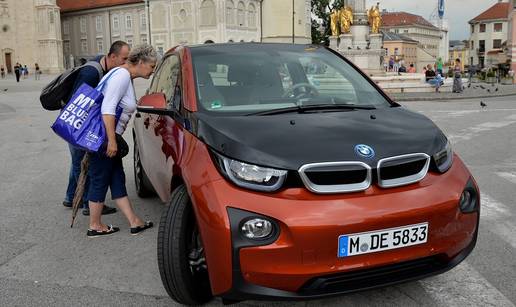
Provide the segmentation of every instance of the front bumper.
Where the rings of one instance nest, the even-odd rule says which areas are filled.
[[[453,166],[447,173],[438,175],[430,173],[420,182],[404,187],[385,189],[372,186],[367,190],[359,193],[328,195],[316,195],[304,189],[289,189],[273,195],[249,191],[234,186],[222,179],[214,180],[199,186],[191,186],[191,194],[205,249],[213,293],[229,300],[264,299],[295,299],[318,298],[378,287],[421,278],[449,270],[463,260],[475,246],[479,216],[478,212],[462,214],[457,205],[464,187],[471,176],[460,159],[456,158]],[[429,222],[429,234],[427,243],[403,248],[337,259],[337,240],[340,235],[392,228],[424,222]],[[237,244],[241,236],[237,229],[242,217],[235,212],[272,218],[280,229],[278,238],[270,244],[249,246]],[[216,177],[215,168],[210,167],[203,170],[211,179]]]

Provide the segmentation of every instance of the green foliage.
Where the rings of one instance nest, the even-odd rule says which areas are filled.
[[[489,78],[494,78],[495,76],[495,72],[492,70],[490,70],[488,71],[486,76]]]
[[[312,43],[317,44],[322,44],[329,45],[329,37],[331,33],[330,24],[330,12],[335,9],[339,9],[343,7],[345,0],[312,0],[312,6],[311,10],[312,14],[318,17],[322,22],[323,34],[319,30],[319,25],[317,22],[317,20],[312,18]]]

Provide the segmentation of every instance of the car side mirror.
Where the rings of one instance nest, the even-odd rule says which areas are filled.
[[[171,115],[171,111],[167,107],[166,96],[162,93],[153,93],[155,94],[146,95],[141,98],[136,109],[140,112],[144,113],[148,113],[162,115]]]

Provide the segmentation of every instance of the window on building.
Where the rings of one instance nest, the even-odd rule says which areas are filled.
[[[70,41],[64,41],[63,44],[63,51],[65,55],[69,55],[71,53],[70,46]]]
[[[405,28],[404,33],[409,33],[409,31],[410,30],[406,29]]]
[[[255,28],[256,26],[256,10],[254,5],[252,4],[250,4],[249,7],[248,25],[248,27]]]
[[[112,21],[113,25],[113,30],[118,31],[120,27],[119,23],[119,19],[118,15],[113,15]]]
[[[55,20],[55,16],[54,11],[50,11],[48,12],[49,14],[49,20],[50,24],[54,24]]]
[[[142,44],[147,44],[148,42],[148,40],[147,35],[141,35],[140,40]]]
[[[500,49],[502,46],[502,40],[500,39],[494,39],[493,42],[493,48],[496,49]]]
[[[204,26],[215,26],[216,24],[216,10],[215,3],[211,0],[204,0],[201,5],[200,9],[201,21],[201,25]]]
[[[102,39],[97,39],[97,53],[101,54],[102,53],[104,52],[103,41]]]
[[[398,34],[399,34],[399,29],[395,29],[395,33]]]
[[[82,33],[86,33],[86,19],[85,17],[81,17],[80,20],[80,32]]]
[[[479,52],[485,52],[485,40],[480,40],[479,43]]]
[[[63,34],[68,35],[69,35],[70,27],[69,21],[67,20],[63,22]]]
[[[81,53],[84,54],[88,52],[88,49],[87,40],[81,40]]]
[[[102,16],[96,16],[96,31],[98,32],[102,32],[103,25],[102,22]]]
[[[502,32],[503,30],[503,24],[501,23],[494,23],[493,28],[494,26],[494,32]]]
[[[145,12],[141,12],[143,13],[140,13],[140,26],[141,30],[145,31],[146,29],[147,31],[147,20]]]
[[[234,25],[235,23],[235,9],[233,1],[229,0],[226,3],[226,21],[228,25]]]
[[[126,15],[126,28],[127,30],[131,30],[132,28],[132,15]]]
[[[126,42],[129,46],[130,49],[134,48],[133,47],[133,38],[131,37],[126,37]]]
[[[472,25],[470,26],[471,30],[472,35],[475,31],[475,25]]]
[[[240,26],[245,26],[245,6],[243,2],[239,2],[238,4],[237,11],[237,25]]]
[[[480,31],[478,32],[482,33],[485,33],[486,31],[486,24],[480,24]]]
[[[471,41],[471,50],[474,50],[475,46],[474,41]]]

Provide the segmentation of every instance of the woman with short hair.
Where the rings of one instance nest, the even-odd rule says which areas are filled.
[[[125,183],[125,174],[123,168],[122,159],[119,150],[127,145],[121,136],[124,132],[132,115],[136,110],[136,99],[132,80],[139,77],[148,79],[153,72],[157,61],[157,53],[151,45],[141,45],[132,49],[125,64],[105,75],[99,84],[108,79],[102,90],[104,97],[101,110],[103,120],[106,130],[107,142],[105,151],[101,150],[97,153],[90,153],[89,177],[90,181],[88,193],[88,198],[90,210],[90,222],[87,237],[97,237],[112,234],[119,231],[118,227],[102,224],[101,219],[102,210],[108,188],[110,189],[112,198],[128,220],[131,234],[137,234],[153,226],[153,223],[149,221],[145,222],[136,215],[128,198]]]

